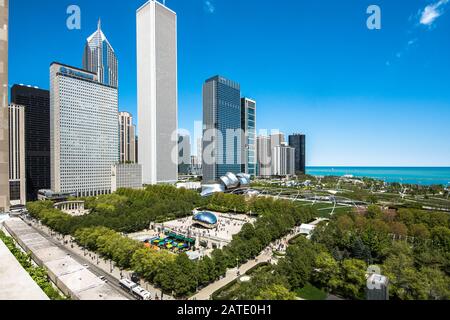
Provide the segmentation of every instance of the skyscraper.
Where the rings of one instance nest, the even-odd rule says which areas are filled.
[[[191,147],[190,136],[181,134],[179,136],[178,142],[179,158],[178,162],[179,168],[179,173],[182,174],[189,174],[191,162]]]
[[[241,156],[242,151],[241,146],[242,134],[240,84],[220,76],[216,76],[206,80],[203,89],[203,123],[204,127],[203,140],[203,183],[210,183],[215,182],[222,176],[229,172],[236,174],[241,172],[243,160]]]
[[[175,183],[178,179],[177,135],[178,117],[177,76],[177,18],[176,13],[157,1],[151,0],[137,10],[137,85],[138,107],[139,161],[142,166],[144,184],[168,183]]]
[[[52,63],[50,69],[50,109],[51,173],[51,190],[58,193],[74,193],[80,196],[94,196],[111,192],[111,167],[119,161],[118,89],[107,85],[97,82],[97,74],[58,63]]]
[[[242,155],[244,159],[241,172],[246,173],[252,176],[256,176],[257,158],[256,124],[256,101],[255,101],[245,97],[241,99],[241,112],[242,132],[243,136],[242,141]]]
[[[25,125],[24,106],[12,104],[9,107],[9,175],[10,197],[10,202],[11,206],[20,205],[26,205],[26,191],[25,168]]]
[[[297,173],[306,174],[306,136],[301,134],[295,134],[289,136],[289,145],[294,148],[295,148],[295,171],[297,175]]]
[[[282,133],[273,133],[270,135],[271,143],[271,147],[272,149],[285,143],[285,135]]]
[[[257,175],[261,177],[265,177],[266,178],[272,176],[272,161],[271,157],[272,153],[271,148],[271,141],[270,137],[266,136],[258,136],[257,141]]]
[[[30,86],[14,85],[11,89],[11,102],[25,107],[25,154],[27,201],[33,201],[37,200],[38,191],[42,189],[50,189],[51,185],[50,170],[50,94],[48,90],[44,90]]]
[[[9,4],[9,0],[0,1],[0,212],[9,211],[9,165],[8,132],[8,36]]]
[[[272,148],[272,175],[277,176],[286,176],[295,174],[295,166],[294,162],[295,158],[295,149],[286,145],[287,144],[282,144]]]
[[[133,124],[133,118],[131,114],[127,112],[119,112],[119,130],[120,128],[119,140],[120,162],[123,163],[137,163],[136,156],[136,144],[135,127]]]
[[[101,20],[99,20],[97,30],[87,39],[83,57],[83,68],[97,74],[99,82],[114,87],[118,87],[118,61],[113,48],[104,34],[101,29]]]
[[[202,165],[203,151],[203,138],[201,137],[197,139],[197,158],[198,164],[201,168]]]

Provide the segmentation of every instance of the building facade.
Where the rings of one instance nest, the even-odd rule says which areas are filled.
[[[200,137],[198,138],[197,139],[197,158],[198,163],[201,167],[202,164],[203,152],[203,139],[204,138]]]
[[[111,166],[119,162],[118,93],[117,88],[100,83],[94,73],[57,63],[52,63],[50,69],[50,123],[51,159],[51,188],[54,193],[74,193],[78,196],[93,196],[111,193]]]
[[[101,29],[101,22],[99,19],[97,30],[87,39],[83,57],[83,67],[84,69],[97,74],[98,81],[106,85],[114,87],[118,87],[118,61],[113,48],[104,34]]]
[[[179,171],[178,169],[179,174],[183,174],[186,175],[190,173],[191,161],[191,147],[190,136],[188,135],[184,135],[180,134],[178,140],[178,161]]]
[[[253,177],[257,175],[257,149],[256,126],[256,101],[255,101],[245,97],[241,99],[241,112],[242,132],[243,136],[242,141],[242,154],[244,159],[241,172],[248,174]]]
[[[230,172],[236,174],[241,172],[243,160],[241,156],[242,152],[241,142],[242,138],[241,106],[240,85],[221,76],[216,76],[207,80],[203,87],[203,123],[204,127],[203,138],[203,183],[214,183],[221,177]]]
[[[51,185],[50,168],[50,95],[49,91],[30,86],[14,85],[11,89],[11,103],[24,106],[25,110],[25,155],[26,177],[26,193],[27,201],[36,201],[38,198],[38,192],[42,189],[50,189]]]
[[[25,162],[25,123],[24,106],[12,104],[9,107],[9,176],[10,198],[10,205],[13,206],[26,204],[26,185]]]
[[[190,174],[198,176],[201,176],[202,174],[202,164],[198,159],[198,157],[193,155],[191,158]]]
[[[272,148],[272,176],[290,176],[295,174],[295,149],[283,144],[284,145],[279,145]]]
[[[295,134],[289,136],[289,145],[294,148],[295,148],[295,170],[296,174],[300,173],[301,174],[306,174],[306,136],[301,134]]]
[[[9,165],[8,120],[8,44],[9,0],[0,1],[0,212],[5,212],[9,210]]]
[[[271,147],[272,149],[276,147],[284,144],[285,142],[286,144],[285,135],[282,133],[274,133],[270,135],[271,143]]]
[[[136,154],[136,144],[135,127],[133,124],[133,118],[131,114],[127,112],[119,112],[119,126],[120,132],[119,137],[119,141],[120,163],[137,163]]]
[[[383,301],[389,300],[389,279],[385,276],[378,274],[367,274],[366,300],[385,300]]]
[[[140,144],[139,149],[139,162],[143,167],[143,184],[174,183],[178,180],[177,137],[178,118],[177,57],[177,14],[155,0],[151,0],[137,10],[137,85],[138,107],[138,131]]]
[[[259,177],[268,178],[272,176],[272,158],[271,141],[270,137],[266,136],[258,136],[257,141],[257,174]]]
[[[112,166],[111,173],[111,191],[114,192],[121,188],[139,189],[142,188],[142,166],[138,164],[117,164]]]

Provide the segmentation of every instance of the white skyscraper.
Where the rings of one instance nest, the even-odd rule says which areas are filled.
[[[173,183],[178,180],[178,159],[177,155],[178,147],[178,141],[177,128],[178,124],[177,69],[177,14],[155,0],[151,0],[137,10],[137,84],[138,106],[139,162],[142,166],[144,184]]]
[[[271,138],[267,136],[258,136],[257,139],[257,175],[261,177],[270,177],[272,174],[272,161]]]
[[[51,190],[58,193],[74,193],[80,196],[94,196],[111,192],[111,167],[119,161],[119,132],[118,109],[118,92],[116,88],[100,83],[95,73],[56,63],[52,63],[50,69],[50,128],[51,160]]]
[[[26,205],[26,185],[25,152],[25,125],[24,106],[13,104],[9,105],[9,172],[10,194],[10,202],[11,206],[20,205]]]
[[[135,127],[133,124],[133,118],[131,114],[127,112],[119,112],[119,122],[120,136],[119,140],[120,158],[120,163],[137,163],[136,156],[136,142]]]
[[[272,175],[277,176],[286,176],[295,174],[295,149],[286,145],[287,144],[281,144],[272,148]]]

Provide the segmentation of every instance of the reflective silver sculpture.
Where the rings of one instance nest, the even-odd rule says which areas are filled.
[[[203,190],[201,194],[204,197],[211,195],[215,193],[226,192],[241,188],[246,188],[250,186],[250,182],[251,178],[250,175],[242,173],[236,175],[230,172],[223,176],[219,179],[220,183],[207,185],[203,185]]]

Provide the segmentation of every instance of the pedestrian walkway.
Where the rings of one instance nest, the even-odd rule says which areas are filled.
[[[295,231],[291,232],[288,236],[283,237],[283,238],[272,243],[254,260],[252,260],[241,266],[237,270],[237,268],[228,270],[225,277],[209,285],[201,290],[196,294],[189,299],[191,300],[210,300],[213,293],[227,285],[241,276],[259,264],[268,262],[272,264],[277,264],[277,259],[273,257],[273,252],[281,243],[285,249],[289,241],[294,238],[298,235],[298,228],[295,228]]]

